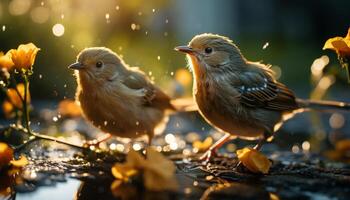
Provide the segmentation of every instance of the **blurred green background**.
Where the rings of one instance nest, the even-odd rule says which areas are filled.
[[[292,1],[267,0],[263,1],[245,0],[190,0],[101,0],[0,0],[0,50],[5,51],[17,47],[20,43],[34,42],[40,49],[34,67],[34,74],[31,78],[31,91],[33,100],[39,99],[46,100],[50,99],[60,100],[66,97],[73,98],[76,85],[72,72],[66,67],[74,61],[79,51],[86,47],[97,46],[105,46],[112,49],[122,56],[127,63],[132,66],[139,66],[151,76],[153,80],[171,95],[189,95],[191,90],[191,83],[185,80],[179,80],[185,84],[177,84],[174,80],[178,69],[186,68],[185,56],[172,50],[175,46],[185,44],[195,35],[205,32],[217,33],[228,36],[237,44],[248,59],[274,65],[274,69],[281,72],[280,80],[295,90],[299,96],[307,97],[312,87],[310,83],[310,66],[315,59],[323,55],[329,55],[331,62],[328,70],[335,70],[339,77],[335,86],[333,86],[334,96],[343,99],[350,99],[348,92],[344,93],[347,88],[345,72],[337,73],[341,70],[333,52],[326,52],[322,50],[323,44],[328,38],[336,36],[345,36],[350,23],[350,1],[346,0],[331,1],[327,0],[309,1],[296,0]],[[185,76],[181,70],[178,79]]]

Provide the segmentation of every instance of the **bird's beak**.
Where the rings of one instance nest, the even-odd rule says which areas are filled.
[[[195,52],[194,49],[190,48],[192,47],[186,46],[177,46],[179,47],[175,47],[174,50],[188,54],[193,54]]]
[[[78,62],[76,62],[68,66],[69,69],[79,70],[84,68],[84,65]]]

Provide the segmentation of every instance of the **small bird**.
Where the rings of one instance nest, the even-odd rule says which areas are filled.
[[[341,102],[304,100],[296,98],[292,91],[274,78],[273,71],[266,65],[256,62],[248,61],[242,54],[240,50],[229,38],[218,35],[205,33],[196,36],[190,41],[188,46],[180,46],[175,48],[175,50],[186,53],[190,68],[193,72],[194,81],[193,86],[193,95],[198,106],[199,111],[208,123],[227,134],[218,141],[203,155],[202,159],[208,160],[213,155],[217,149],[234,136],[246,139],[261,139],[255,147],[258,151],[266,140],[272,136],[281,126],[284,121],[290,118],[296,113],[312,108],[317,109],[350,109],[350,104]]]
[[[159,88],[153,84],[145,74],[145,73],[136,67],[129,67],[118,55],[108,48],[102,47],[93,47],[82,50],[77,57],[77,62],[70,65],[69,68],[75,70],[78,85],[76,93],[76,99],[80,104],[85,118],[95,126],[108,134],[97,142],[98,143],[107,139],[112,135],[125,138],[136,138],[143,135],[147,135],[150,144],[155,133],[161,132],[167,120],[167,110],[175,110],[175,107],[171,104],[170,97]]]

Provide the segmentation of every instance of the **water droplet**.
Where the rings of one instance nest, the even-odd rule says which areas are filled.
[[[142,144],[136,143],[134,145],[133,143],[133,148],[136,152],[137,151],[141,150],[142,146],[140,145]]]
[[[269,45],[269,42],[266,42],[263,46],[264,51]]]
[[[113,143],[109,145],[109,149],[112,150],[116,150],[117,145],[114,143]]]
[[[166,143],[171,144],[171,143],[175,143],[176,141],[176,137],[172,134],[170,133],[166,135],[165,138]]]
[[[208,181],[212,180],[213,178],[214,180],[214,176],[210,175],[208,177],[207,175],[205,179]]]
[[[300,149],[298,145],[293,145],[292,150],[293,153],[298,153]]]
[[[61,24],[55,24],[52,29],[52,31],[55,36],[60,37],[64,34],[65,30],[64,26]]]
[[[116,146],[116,150],[120,152],[123,152],[125,148],[123,144],[117,144]]]
[[[136,29],[136,24],[132,23],[131,25],[131,29],[134,30]]]
[[[305,151],[309,151],[311,146],[309,142],[308,141],[304,141],[302,144],[302,149]]]
[[[171,150],[175,150],[178,149],[178,144],[174,142],[175,143],[172,143],[169,145]]]
[[[183,155],[188,156],[191,154],[191,150],[189,149],[184,149],[183,151]]]
[[[192,189],[188,187],[184,188],[184,193],[186,194],[190,194],[192,191]]]

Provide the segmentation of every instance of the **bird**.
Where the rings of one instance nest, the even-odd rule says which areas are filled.
[[[92,47],[83,49],[78,55],[76,62],[70,65],[69,68],[75,71],[77,86],[75,98],[80,105],[84,118],[106,134],[92,143],[97,144],[108,139],[112,136],[134,139],[144,135],[148,136],[148,142],[150,146],[154,135],[163,131],[168,118],[167,111],[176,111],[175,107],[171,102],[171,98],[150,80],[145,73],[136,67],[131,67],[125,63],[121,57],[111,50],[105,47]]]
[[[259,150],[266,141],[272,139],[273,134],[279,129],[284,122],[298,113],[312,109],[341,109],[350,110],[350,103],[331,101],[322,101],[308,100],[296,98],[294,92],[285,85],[277,81],[272,70],[265,64],[258,62],[253,62],[246,59],[238,47],[232,40],[227,37],[210,33],[203,33],[192,38],[188,45],[175,47],[175,50],[186,54],[189,67],[193,74],[193,95],[200,113],[209,124],[226,134],[214,144],[210,148],[200,159],[208,161],[216,154],[217,149],[228,141],[237,137],[249,140],[258,140],[258,144],[253,148]]]

